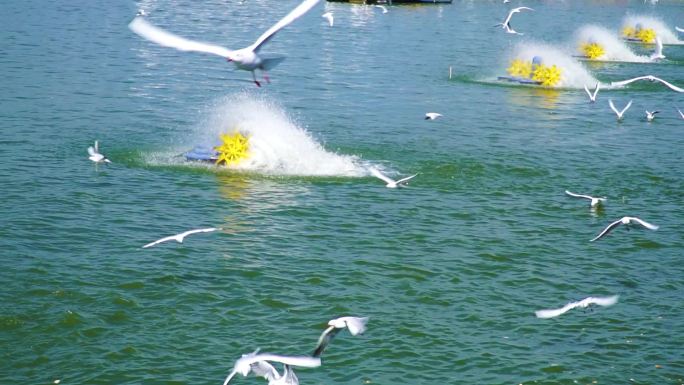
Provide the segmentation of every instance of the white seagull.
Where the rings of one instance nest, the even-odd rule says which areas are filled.
[[[411,176],[407,177],[401,179],[396,181],[384,175],[378,170],[375,168],[369,168],[372,175],[386,182],[387,183],[386,188],[392,188],[403,187],[402,183],[406,183],[411,179],[419,174],[415,174]]]
[[[589,97],[590,101],[592,103],[596,101],[597,95],[599,91],[600,87],[600,83],[598,82],[597,81],[593,94],[591,93],[585,83],[584,88]]]
[[[151,247],[164,242],[174,240],[179,243],[183,243],[184,238],[189,235],[199,233],[203,233],[216,231],[223,230],[220,228],[205,228],[201,229],[190,230],[179,234],[166,237],[160,239],[142,246],[142,248],[146,248]]]
[[[334,19],[333,14],[332,12],[327,12],[322,15],[323,19],[324,17],[328,22],[330,27],[332,27],[334,23]]]
[[[663,45],[661,40],[660,37],[656,37],[655,41],[656,45],[656,47],[654,53],[650,55],[649,59],[652,61],[656,61],[661,60],[667,58],[662,54],[663,49]]]
[[[564,190],[566,194],[573,197],[582,198],[590,200],[590,204],[592,208],[598,207],[603,205],[602,204],[608,199],[605,197],[592,197],[592,196],[573,193],[567,190]]]
[[[103,155],[104,154],[99,153],[98,145],[98,141],[94,141],[94,147],[90,145],[87,150],[90,156],[89,157],[90,160],[96,163],[110,163],[112,162]]]
[[[671,89],[677,92],[683,93],[684,89],[676,86],[666,81],[656,77],[652,75],[645,75],[647,76],[642,76],[622,81],[616,82],[611,82],[611,86],[623,86],[639,80],[648,80],[652,82],[657,81],[665,85]]]
[[[383,14],[384,14],[388,13],[388,9],[385,6],[381,5],[375,5],[376,8],[380,8],[381,9]]]
[[[565,313],[570,310],[578,307],[581,308],[585,308],[593,304],[604,306],[609,306],[613,305],[618,302],[619,295],[615,295],[610,297],[589,297],[577,302],[571,302],[567,304],[563,307],[558,309],[554,309],[540,310],[535,312],[535,315],[539,318],[551,318],[556,317]]]
[[[342,317],[331,320],[328,323],[329,326],[320,336],[315,349],[312,355],[314,357],[320,357],[320,356],[330,342],[342,329],[347,328],[351,335],[355,336],[364,333],[366,329],[366,325],[369,319],[368,317],[355,317],[345,316],[347,317]]]
[[[615,112],[617,116],[617,120],[620,121],[622,120],[625,112],[631,107],[632,101],[631,99],[627,105],[626,105],[622,111],[618,111],[614,105],[612,99],[609,99],[609,104],[611,109]]]
[[[258,354],[258,348],[255,352],[248,354],[242,355],[242,357],[235,362],[233,369],[225,380],[223,385],[227,385],[234,376],[238,373],[246,376],[252,371],[259,376],[263,376],[269,380],[269,384],[273,384],[275,381],[290,378],[290,382],[279,382],[282,384],[298,384],[298,379],[288,366],[296,366],[312,368],[321,366],[321,359],[317,357],[303,356],[284,356],[266,353]],[[283,375],[279,375],[273,366],[268,361],[280,362],[286,366]],[[296,381],[292,383],[292,378]]]
[[[139,9],[136,14],[136,16],[140,16],[142,17],[147,16],[147,14],[145,10],[143,9]]]
[[[651,230],[656,230],[660,227],[644,221],[639,218],[635,217],[628,217],[626,216],[622,218],[613,222],[606,227],[603,231],[594,238],[590,240],[592,242],[602,238],[618,226],[622,224],[627,226],[627,228],[635,223],[641,226]]]
[[[287,15],[264,33],[250,46],[237,50],[232,50],[219,46],[211,44],[189,40],[173,34],[154,26],[146,21],[144,17],[137,17],[128,25],[131,30],[142,37],[163,46],[174,48],[183,51],[195,51],[218,55],[235,64],[238,69],[252,72],[254,83],[260,87],[260,82],[256,80],[255,70],[260,69],[266,82],[270,81],[266,72],[280,63],[286,57],[271,57],[261,56],[259,51],[277,32],[303,15],[321,0],[305,0]]]
[[[519,33],[515,31],[511,28],[510,21],[514,13],[518,13],[522,11],[523,10],[527,10],[534,11],[533,9],[526,7],[519,7],[511,9],[505,20],[501,23],[495,25],[495,27],[500,26],[508,33],[513,34],[517,34],[524,35],[521,33]]]
[[[442,114],[434,112],[429,112],[425,114],[425,120],[434,120],[438,118],[443,116]]]
[[[648,122],[650,122],[654,120],[655,116],[655,114],[659,113],[661,111],[655,110],[657,111],[650,112],[646,110],[646,117]]]

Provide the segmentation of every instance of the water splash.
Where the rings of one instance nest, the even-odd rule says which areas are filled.
[[[638,55],[631,51],[627,44],[612,32],[604,27],[593,25],[586,25],[579,29],[575,35],[575,48],[579,55],[584,55],[581,47],[586,44],[595,43],[601,46],[605,52],[602,56],[596,60],[609,61],[634,62],[641,63],[650,62],[650,57]]]
[[[659,36],[663,44],[670,44],[677,45],[684,44],[684,41],[678,39],[677,35],[661,20],[655,17],[640,15],[628,15],[623,20],[622,26],[621,30],[628,27],[633,28],[639,24],[643,29],[653,29],[658,37]]]
[[[519,59],[531,62],[535,56],[542,57],[542,63],[547,66],[556,65],[561,71],[561,79],[553,88],[582,88],[586,84],[594,84],[598,81],[586,70],[586,68],[575,59],[554,46],[542,43],[528,42],[522,42],[517,45],[510,56],[507,64],[515,59]]]
[[[275,175],[326,176],[360,176],[367,175],[367,169],[358,157],[338,154],[328,151],[312,137],[307,130],[299,126],[279,104],[266,98],[245,92],[219,99],[210,109],[204,121],[199,124],[191,137],[183,142],[213,146],[219,143],[219,134],[230,133],[236,130],[249,137],[249,157],[231,168],[244,171]]]

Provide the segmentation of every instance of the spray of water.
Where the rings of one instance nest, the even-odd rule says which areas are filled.
[[[585,84],[594,84],[598,81],[587,71],[585,67],[574,58],[555,47],[544,43],[526,42],[520,42],[514,49],[508,63],[514,59],[519,59],[531,62],[534,57],[541,57],[543,64],[547,66],[556,65],[561,71],[561,80],[553,87],[560,88],[583,88]]]
[[[677,45],[684,44],[684,41],[678,39],[677,35],[671,29],[666,26],[664,22],[657,18],[649,16],[639,15],[628,15],[623,20],[622,27],[623,29],[627,27],[634,28],[638,25],[640,25],[642,29],[653,29],[658,37],[659,36],[663,44],[675,44]]]
[[[354,156],[338,154],[328,151],[311,136],[309,132],[297,124],[295,120],[277,103],[271,100],[245,92],[223,98],[217,101],[197,127],[191,138],[187,138],[186,142],[214,146],[220,142],[218,135],[238,131],[249,138],[249,157],[230,167],[238,170],[273,175],[326,176],[360,176],[367,175],[367,167],[363,165],[360,159]]]
[[[575,35],[575,48],[579,55],[584,55],[582,48],[585,44],[596,43],[606,52],[597,60],[606,61],[636,62],[641,63],[650,62],[650,57],[638,55],[632,52],[625,42],[609,30],[603,27],[595,25],[586,25],[579,29]]]

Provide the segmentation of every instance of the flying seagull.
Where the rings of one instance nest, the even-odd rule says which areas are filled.
[[[443,116],[442,114],[434,112],[429,112],[425,114],[425,120],[434,120],[438,118]]]
[[[315,349],[312,355],[314,357],[320,357],[325,349],[332,340],[342,329],[347,328],[351,335],[355,336],[364,333],[366,329],[366,325],[369,319],[368,317],[342,317],[331,320],[328,323],[329,326],[320,336]]]
[[[648,80],[652,82],[656,82],[657,81],[665,85],[671,89],[675,91],[680,93],[684,92],[684,89],[676,86],[666,81],[656,77],[652,75],[645,75],[647,76],[642,76],[622,81],[616,82],[611,82],[611,86],[623,86],[639,80]]]
[[[661,111],[656,110],[652,112],[650,112],[646,110],[646,117],[649,122],[653,121],[655,117],[655,114],[659,113]]]
[[[650,55],[649,60],[654,61],[661,60],[667,58],[662,54],[663,49],[663,45],[661,40],[660,37],[656,37],[655,41],[656,45],[656,47],[654,53]]]
[[[612,99],[609,99],[609,104],[611,109],[615,112],[617,116],[617,120],[620,121],[622,120],[625,112],[631,107],[632,101],[631,99],[627,105],[626,105],[622,111],[618,111],[614,105]]]
[[[205,228],[199,229],[191,230],[178,234],[166,237],[160,239],[142,246],[142,248],[146,248],[151,247],[164,242],[174,240],[178,242],[178,243],[182,243],[185,237],[192,234],[210,232],[222,230],[221,228]]]
[[[259,37],[251,46],[237,50],[232,50],[219,46],[211,44],[189,40],[171,33],[152,25],[142,17],[138,16],[129,24],[129,28],[134,32],[144,38],[160,45],[183,51],[195,51],[218,55],[235,64],[238,69],[252,72],[254,83],[260,87],[260,82],[256,80],[255,70],[260,69],[266,82],[270,82],[266,71],[270,70],[283,61],[286,57],[268,57],[260,55],[260,49],[279,31],[303,15],[321,0],[305,0],[293,10]]]
[[[591,207],[593,208],[601,206],[607,199],[606,197],[592,197],[592,196],[573,193],[565,189],[565,193],[570,196],[580,198],[589,199]]]
[[[608,297],[589,297],[577,302],[571,302],[567,304],[563,307],[558,309],[554,309],[540,310],[535,312],[535,315],[539,318],[551,318],[559,316],[574,308],[585,308],[593,304],[604,306],[610,306],[616,303],[619,297],[618,295]]]
[[[522,11],[523,10],[527,10],[534,11],[533,9],[526,7],[519,7],[511,9],[505,20],[501,23],[495,25],[495,27],[501,26],[507,33],[513,34],[517,34],[524,35],[521,33],[519,33],[515,31],[511,28],[510,21],[514,13],[518,13]]]
[[[590,101],[592,103],[596,101],[596,98],[600,88],[600,84],[598,81],[595,86],[593,94],[591,93],[585,83],[584,88],[589,97]]]
[[[372,175],[386,182],[387,183],[386,187],[391,188],[396,188],[400,186],[404,186],[401,184],[407,182],[411,179],[418,175],[419,174],[415,174],[411,176],[395,181],[388,177],[379,172],[380,171],[375,168],[370,168]]]
[[[104,154],[99,153],[98,145],[98,141],[94,141],[94,147],[90,145],[87,150],[90,156],[89,157],[90,160],[96,163],[110,163],[112,162],[103,155]]]
[[[234,376],[238,373],[246,376],[253,370],[256,375],[263,376],[268,380],[271,385],[272,378],[276,380],[288,377],[296,379],[296,377],[289,366],[296,366],[312,368],[321,366],[321,359],[317,357],[303,356],[284,356],[266,353],[258,354],[258,348],[255,352],[248,354],[242,355],[242,357],[235,362],[233,369],[225,380],[223,385],[227,385]],[[284,373],[281,377],[269,362],[270,361],[278,362],[286,365]],[[287,382],[280,382],[284,384]]]
[[[594,238],[590,240],[592,242],[602,238],[618,226],[622,224],[628,226],[627,228],[635,223],[641,226],[651,230],[656,230],[660,227],[644,221],[639,218],[635,217],[630,217],[626,216],[622,218],[613,222],[606,227],[603,231]]]
[[[324,17],[328,22],[330,27],[332,27],[334,23],[334,19],[333,14],[332,12],[327,12],[322,15],[323,19]]]

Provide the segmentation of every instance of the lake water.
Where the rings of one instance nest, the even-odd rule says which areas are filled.
[[[302,384],[684,384],[684,242],[683,175],[684,123],[675,108],[684,109],[684,96],[658,83],[636,82],[625,87],[601,89],[596,104],[590,104],[582,87],[651,74],[684,88],[684,46],[666,45],[662,63],[585,63],[577,61],[575,33],[590,25],[618,34],[625,20],[657,21],[674,35],[677,23],[684,28],[684,5],[679,1],[526,1],[535,11],[516,14],[511,23],[523,36],[510,35],[492,26],[504,19],[509,7],[498,1],[457,1],[447,6],[392,6],[386,14],[374,7],[323,2],[267,43],[262,52],[288,55],[270,74],[272,83],[257,89],[249,74],[214,56],[173,50],[145,41],[126,28],[139,7],[147,10],[149,22],[185,37],[237,48],[247,46],[299,1],[202,1],[162,0],[103,2],[25,0],[1,5],[0,181],[2,185],[0,240],[0,384],[220,384],[241,354],[255,350],[292,355],[310,354],[328,319],[344,315],[370,316],[367,333],[357,338],[342,331],[325,353],[323,367],[296,371]],[[187,163],[179,154],[238,127],[249,132],[253,156],[236,170]],[[513,58],[538,53],[565,72],[559,90],[497,83]],[[556,319],[536,319],[534,310],[559,307],[586,296],[621,295],[614,307],[572,311]],[[638,216],[661,227],[658,231],[617,229],[599,242],[588,242],[607,224],[625,215]],[[214,226],[223,230],[142,250],[142,244],[193,228]],[[418,173],[407,188],[391,190],[367,171],[374,166],[397,178]],[[565,190],[609,197],[604,210],[592,212],[587,201],[566,197]],[[89,161],[86,149],[96,139],[113,164],[96,165]],[[613,44],[619,58],[649,54],[653,46]],[[619,108],[634,100],[621,124],[607,106],[611,97]],[[662,110],[653,123],[645,121],[646,110]],[[334,12],[334,28],[319,16],[326,11]],[[234,383],[265,383],[263,379],[237,377]],[[424,121],[427,111],[443,113],[441,120]]]

